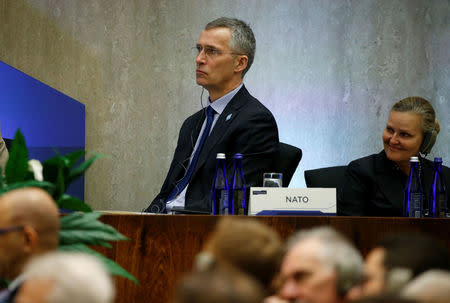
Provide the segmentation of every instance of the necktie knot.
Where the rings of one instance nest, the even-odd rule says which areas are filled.
[[[206,116],[207,120],[212,120],[213,117],[215,112],[213,108],[210,106],[209,105],[206,109]]]

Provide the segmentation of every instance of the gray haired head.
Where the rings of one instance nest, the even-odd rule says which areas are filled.
[[[247,65],[242,74],[242,78],[250,68],[253,62],[255,54],[256,46],[256,42],[253,31],[248,24],[238,19],[232,18],[222,17],[208,23],[205,27],[205,30],[216,28],[228,28],[231,32],[230,47],[234,53],[242,54],[248,56],[248,61]]]
[[[102,263],[95,256],[81,253],[70,252],[53,252],[34,258],[31,262],[26,265],[23,274],[26,283],[33,283],[33,281],[49,281],[52,285],[45,302],[52,303],[79,303],[83,302],[98,303],[111,303],[114,301],[115,291],[112,279],[109,273]],[[20,289],[18,295],[21,295],[22,288]]]
[[[444,303],[449,301],[450,295],[450,272],[443,270],[432,269],[432,270],[427,271],[418,276],[408,284],[401,290],[401,295],[406,298],[417,300],[419,302],[425,302]]]
[[[361,255],[357,249],[341,234],[332,228],[325,226],[304,230],[301,230],[296,233],[288,240],[287,245],[288,250],[292,248],[301,242],[308,239],[316,239],[320,244],[320,251],[318,256],[322,261],[325,266],[330,266],[335,270],[337,277],[337,292],[343,296],[353,287],[357,285],[362,281],[363,273],[363,260]]]

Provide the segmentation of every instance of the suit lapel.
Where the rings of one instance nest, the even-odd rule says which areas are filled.
[[[233,121],[238,117],[239,113],[239,109],[244,105],[246,100],[245,95],[248,93],[244,86],[243,86],[230,101],[218,119],[214,127],[206,141],[200,153],[198,161],[195,170],[193,174],[195,175],[199,168],[202,167],[209,158],[212,151],[217,144],[224,136],[228,129],[233,125]]]
[[[203,110],[196,113],[194,117],[183,127],[187,131],[183,131],[181,135],[181,143],[176,147],[185,147],[181,149],[178,154],[176,151],[176,161],[177,165],[174,166],[174,170],[172,174],[173,178],[171,181],[172,185],[176,183],[184,174],[188,165],[191,154],[192,156],[193,149],[200,132],[205,115]]]
[[[376,156],[375,164],[376,180],[380,190],[391,204],[393,209],[396,209],[402,211],[403,207],[404,194],[402,189],[399,192],[399,188],[403,189],[404,185],[402,181],[403,178],[397,177],[403,172],[397,171],[392,162],[389,161],[383,151]]]

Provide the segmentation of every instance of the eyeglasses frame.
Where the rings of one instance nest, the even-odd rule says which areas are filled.
[[[23,230],[25,227],[26,226],[22,226],[18,225],[19,226],[13,226],[5,228],[0,228],[0,235],[4,235],[9,233],[15,231]]]

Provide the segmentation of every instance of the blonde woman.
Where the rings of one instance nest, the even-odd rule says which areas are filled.
[[[404,189],[410,170],[410,156],[419,156],[421,173],[421,179],[424,193],[426,193],[431,184],[433,175],[433,162],[420,156],[427,155],[431,150],[441,127],[430,102],[420,97],[408,97],[397,102],[392,108],[385,128],[382,135],[384,150],[379,153],[352,161],[347,168],[345,181],[342,193],[338,200],[338,215],[369,216],[402,216],[402,212]],[[442,169],[447,189],[450,189],[450,168],[443,166]],[[427,203],[426,195],[423,203]]]

